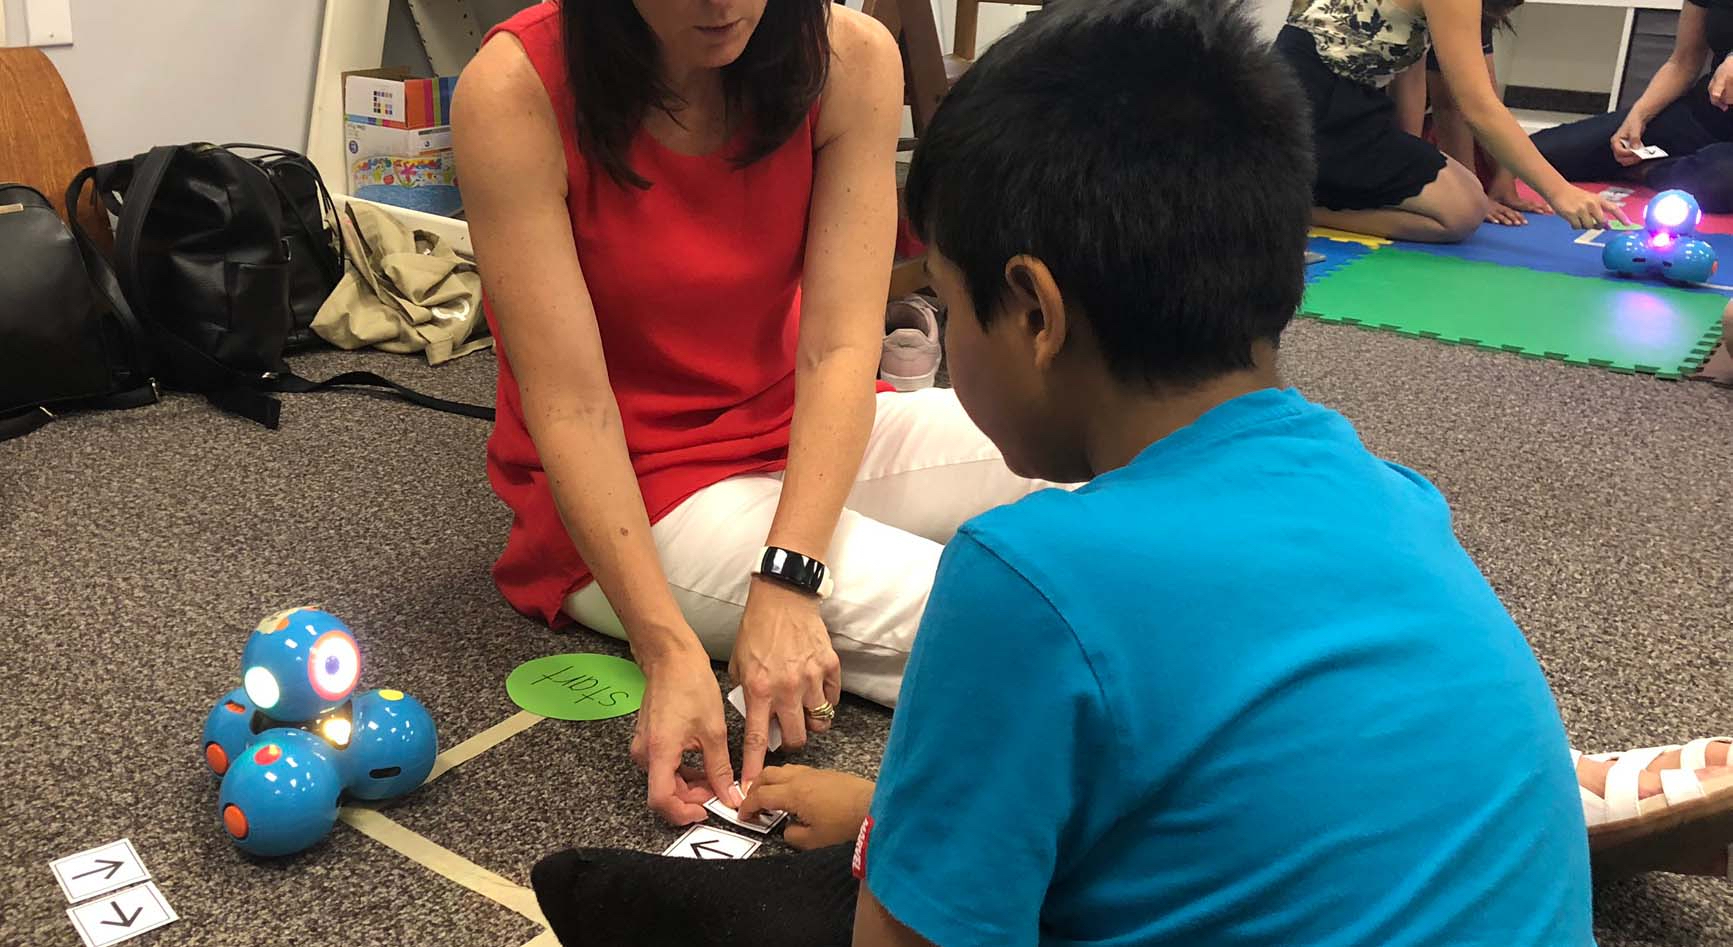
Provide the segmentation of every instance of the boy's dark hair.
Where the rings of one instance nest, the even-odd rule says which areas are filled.
[[[675,110],[684,103],[660,79],[657,40],[631,0],[569,0],[560,5],[568,79],[576,101],[575,125],[579,146],[586,159],[600,165],[617,184],[647,189],[651,184],[630,166],[627,151],[650,109]],[[830,53],[828,28],[831,0],[770,0],[741,57],[721,70],[727,107],[747,123],[746,138],[732,162],[744,168],[781,147],[801,124],[825,86]]]
[[[1253,341],[1277,339],[1300,303],[1314,164],[1306,99],[1284,61],[1272,53],[1238,0],[1063,0],[996,42],[952,89],[919,142],[906,184],[911,225],[961,270],[979,320],[988,327],[1003,296],[1005,263],[1016,254],[1030,254],[1048,265],[1067,302],[1091,324],[1115,378],[1154,386],[1183,385],[1251,365]]]

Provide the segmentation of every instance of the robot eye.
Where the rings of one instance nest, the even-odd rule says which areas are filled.
[[[321,698],[334,701],[342,699],[351,692],[359,676],[360,664],[358,649],[353,639],[344,631],[332,630],[319,637],[310,650],[307,663],[309,679],[314,690]]]
[[[244,690],[251,701],[259,708],[267,711],[275,707],[280,697],[280,688],[278,682],[268,669],[255,665],[245,671],[243,681]]]

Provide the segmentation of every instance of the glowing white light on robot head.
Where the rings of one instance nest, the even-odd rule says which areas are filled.
[[[269,670],[260,666],[255,666],[246,670],[243,680],[244,688],[249,698],[259,709],[268,711],[277,704],[281,696],[279,684]]]
[[[1660,226],[1668,228],[1678,228],[1686,223],[1690,215],[1690,207],[1688,201],[1678,194],[1666,194],[1659,198],[1651,210],[1654,221]]]

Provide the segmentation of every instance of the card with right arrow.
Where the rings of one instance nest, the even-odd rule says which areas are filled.
[[[69,902],[75,903],[149,879],[150,875],[129,839],[123,839],[55,860],[49,865]]]
[[[663,852],[666,856],[707,860],[739,859],[751,856],[761,845],[760,841],[700,824],[691,827],[674,843]]]

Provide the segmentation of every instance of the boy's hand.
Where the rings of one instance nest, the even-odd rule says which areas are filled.
[[[1585,230],[1589,229],[1604,228],[1608,219],[1616,219],[1628,225],[1631,221],[1623,210],[1599,194],[1592,194],[1574,186],[1570,186],[1549,201],[1555,213],[1570,223],[1573,228]]]
[[[874,785],[871,781],[848,774],[799,766],[779,766],[765,769],[750,786],[737,813],[742,820],[751,820],[764,810],[784,810],[790,818],[783,838],[794,848],[805,850],[854,841],[870,809]]]

